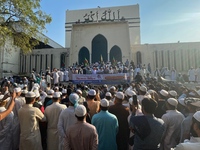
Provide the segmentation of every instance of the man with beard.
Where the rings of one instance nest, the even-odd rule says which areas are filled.
[[[177,147],[173,149],[176,150],[199,150],[200,148],[200,111],[198,111],[193,115],[191,128],[190,130],[192,137],[191,136],[190,140],[186,141],[185,143],[181,143],[176,146]]]

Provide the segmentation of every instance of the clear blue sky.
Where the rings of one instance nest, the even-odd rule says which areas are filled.
[[[65,12],[67,9],[72,10],[84,9],[93,8],[97,8],[97,6],[104,7],[121,6],[128,5],[139,4],[140,8],[140,18],[141,22],[140,26],[141,34],[141,44],[148,43],[172,43],[180,41],[181,42],[200,42],[200,0],[42,0],[41,4],[42,10],[51,15],[53,20],[50,24],[46,26],[48,32],[43,34],[45,34],[56,42],[65,47]]]

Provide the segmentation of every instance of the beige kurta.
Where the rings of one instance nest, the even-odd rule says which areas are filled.
[[[37,108],[32,106],[32,104],[26,104],[20,109],[19,109],[18,113],[20,125],[20,131],[21,129],[20,138],[20,150],[42,150],[41,138],[39,126],[39,120],[43,121],[47,120],[46,119],[42,112]]]
[[[54,102],[52,105],[48,106],[45,110],[45,115],[47,119],[47,125],[48,123],[47,132],[47,149],[50,150],[58,150],[59,148],[59,138],[57,126],[58,122],[59,116],[62,110],[64,110],[66,107],[66,105],[60,104],[58,102]]]
[[[77,121],[77,123],[73,125],[68,128],[66,134],[64,150],[97,150],[98,146],[98,136],[97,132],[96,127],[90,124],[85,121],[81,122],[82,121]]]

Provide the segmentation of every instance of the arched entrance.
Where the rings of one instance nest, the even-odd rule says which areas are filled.
[[[138,65],[142,64],[141,52],[139,50],[136,54],[137,64]]]
[[[122,54],[121,49],[117,46],[116,45],[112,47],[110,51],[110,55],[109,59],[110,57],[110,62],[114,63],[112,62],[116,61],[114,62],[120,62],[118,61],[122,62]]]
[[[86,60],[87,61],[89,62],[90,60],[90,56],[89,51],[86,47],[82,47],[79,52],[78,57],[78,63],[80,64],[84,64]]]
[[[107,53],[107,40],[103,35],[99,34],[95,36],[92,41],[92,63],[93,63],[97,62],[102,61],[106,62],[108,60]]]

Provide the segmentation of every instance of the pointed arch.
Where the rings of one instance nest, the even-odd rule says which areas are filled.
[[[120,47],[119,47],[116,45],[115,45],[111,48],[110,53],[110,57],[109,57],[111,62],[115,61],[118,62],[120,62],[118,61],[122,62],[122,53]]]
[[[78,63],[81,64],[85,62],[85,60],[86,58],[89,63],[90,61],[90,55],[89,51],[86,47],[82,47],[79,51],[78,58]]]
[[[104,62],[108,60],[107,51],[107,40],[103,35],[99,34],[95,36],[92,41],[92,63],[98,62],[103,60]]]

